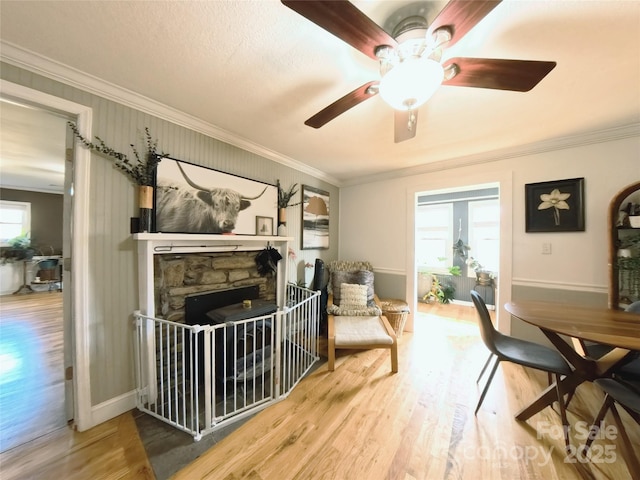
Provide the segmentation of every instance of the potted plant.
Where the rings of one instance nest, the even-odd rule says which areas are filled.
[[[491,285],[493,278],[493,273],[485,268],[473,257],[469,257],[466,262],[468,266],[475,270],[477,283],[480,285]]]
[[[32,246],[30,237],[27,232],[11,239],[8,241],[9,247],[5,248],[2,253],[2,264],[9,263],[16,261],[31,260],[37,251]]]
[[[280,230],[284,230],[279,227],[282,226],[286,226],[286,208],[291,206],[295,206],[301,204],[301,202],[294,203],[290,203],[293,197],[298,191],[296,187],[297,183],[292,184],[288,190],[283,189],[280,184],[279,180],[277,181],[278,197],[278,225]],[[278,232],[279,236],[282,232]]]
[[[431,289],[423,296],[423,300],[429,303],[437,301],[443,304],[449,304],[454,297],[455,291],[455,286],[449,282],[442,282],[436,277],[438,276],[431,274]]]
[[[86,148],[104,155],[113,160],[115,167],[121,171],[134,183],[138,185],[140,216],[140,226],[139,230],[143,232],[151,230],[151,213],[153,206],[153,184],[158,162],[170,155],[165,153],[157,153],[157,140],[153,140],[148,128],[145,128],[146,152],[142,155],[132,143],[131,146],[135,159],[132,161],[128,156],[109,147],[105,143],[100,137],[96,136],[96,143],[91,142],[80,133],[76,124],[72,122],[67,122],[74,134]]]

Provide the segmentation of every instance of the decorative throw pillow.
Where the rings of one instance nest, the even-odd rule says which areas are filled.
[[[373,272],[373,267],[371,263],[367,261],[355,261],[337,260],[333,260],[327,264],[327,269],[331,277],[333,277],[334,273],[339,271],[344,272],[352,272],[364,270]],[[327,286],[329,294],[333,294],[333,283],[330,281]]]
[[[382,314],[381,310],[377,305],[360,307],[353,308],[349,308],[332,304],[328,306],[327,311],[328,314],[339,316],[379,316]]]
[[[344,308],[358,308],[367,306],[367,294],[368,288],[366,285],[342,283],[340,286],[340,306]]]
[[[331,280],[333,292],[333,302],[336,306],[341,304],[341,298],[340,285],[344,283],[351,284],[367,285],[367,305],[372,307],[375,303],[374,298],[374,275],[372,271],[362,270],[349,272],[345,271],[333,271]]]

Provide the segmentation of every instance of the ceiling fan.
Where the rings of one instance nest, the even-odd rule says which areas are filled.
[[[379,93],[385,102],[395,109],[395,143],[412,138],[416,135],[418,107],[426,102],[440,85],[474,87],[526,92],[536,86],[555,66],[557,62],[457,57],[441,63],[442,51],[456,43],[499,4],[502,0],[450,0],[430,25],[423,16],[410,16],[401,21],[390,35],[347,0],[281,0],[283,4],[342,40],[371,58],[380,62],[381,79],[368,82],[339,99],[307,120],[305,124],[314,128],[319,128],[343,113],[367,99]]]

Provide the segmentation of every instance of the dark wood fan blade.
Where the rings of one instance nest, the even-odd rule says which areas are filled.
[[[310,118],[304,124],[314,128],[319,128],[343,113],[367,99],[372,97],[377,94],[377,90],[371,91],[368,88],[379,83],[378,81],[372,81],[361,86],[339,99]]]
[[[502,0],[451,0],[443,9],[428,28],[428,36],[440,27],[447,27],[451,30],[452,37],[448,45],[451,46],[457,42],[499,4]]]
[[[556,62],[546,61],[512,60],[472,58],[452,58],[445,63],[445,68],[454,63],[459,71],[452,79],[443,81],[442,85],[474,87],[505,90],[527,92],[533,88],[556,66]]]
[[[334,35],[371,58],[378,61],[375,52],[377,46],[386,45],[397,48],[397,41],[351,3],[344,0],[282,0],[283,4]]]
[[[406,111],[402,111],[394,110],[394,139],[395,143],[399,143],[403,141],[408,140],[415,137],[417,129],[418,110]]]

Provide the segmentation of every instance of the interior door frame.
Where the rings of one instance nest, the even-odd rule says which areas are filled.
[[[497,184],[499,188],[500,222],[500,263],[496,288],[496,320],[498,330],[506,334],[511,333],[511,316],[504,308],[505,303],[511,302],[513,225],[513,171],[487,171],[453,177],[445,173],[441,177],[437,175],[431,175],[427,181],[412,185],[407,188],[407,204],[406,265],[407,279],[405,297],[413,300],[412,310],[417,312],[417,268],[415,258],[415,212],[419,194],[427,191],[432,191],[465,189],[471,186],[490,184]],[[413,323],[407,326],[408,331],[413,331]]]
[[[93,426],[90,385],[90,358],[88,329],[89,309],[89,295],[85,286],[89,284],[88,264],[89,254],[88,250],[89,238],[89,190],[90,152],[86,149],[74,148],[73,153],[73,183],[74,187],[72,203],[71,226],[73,237],[70,253],[71,275],[72,273],[70,317],[67,321],[72,325],[65,325],[65,332],[72,332],[72,339],[66,334],[64,340],[65,356],[67,351],[72,351],[73,383],[73,419],[74,427],[81,431],[85,430]],[[50,110],[55,110],[75,117],[79,131],[87,138],[91,137],[92,108],[36,90],[0,79],[0,97],[19,102],[38,106]]]

